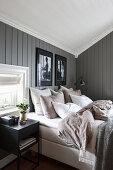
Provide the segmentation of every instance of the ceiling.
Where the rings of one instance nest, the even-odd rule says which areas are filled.
[[[110,32],[113,31],[113,0],[0,0],[0,20],[17,28],[28,33],[37,37],[58,47],[67,51],[77,56],[96,42],[102,38]]]

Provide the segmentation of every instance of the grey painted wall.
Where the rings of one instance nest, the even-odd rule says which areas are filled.
[[[0,23],[0,63],[7,64],[17,65],[22,66],[28,66],[30,69],[30,86],[35,87],[35,53],[36,47],[38,47],[44,49],[53,53],[53,57],[55,53],[63,56],[67,58],[67,86],[70,87],[74,87],[74,83],[76,80],[76,62],[75,57],[67,52],[56,47],[41,40],[23,32],[16,29],[12,27],[1,22]],[[54,67],[53,70],[53,81],[52,85],[54,86]]]
[[[93,100],[100,99],[109,99],[113,100],[113,32],[112,32],[101,40],[88,49],[80,55],[79,56],[77,60],[77,78],[78,80],[80,76],[84,76],[83,77],[86,82],[86,86],[84,87],[82,87],[82,91],[88,96],[92,98]]]
[[[5,64],[17,65],[22,66],[28,66],[30,70],[29,79],[30,77],[30,86],[35,87],[35,51],[36,47],[38,47],[44,49],[53,53],[53,57],[55,56],[55,53],[63,56],[67,58],[67,87],[74,87],[74,82],[76,82],[76,62],[75,57],[67,52],[56,47],[43,41],[36,38],[32,36],[14,28],[8,25],[1,22],[0,23],[0,63]],[[0,160],[5,155],[1,150],[0,152]],[[53,67],[53,82],[52,84],[54,87],[54,69],[55,67]],[[53,66],[54,66],[54,60],[55,62],[54,57],[53,59]]]

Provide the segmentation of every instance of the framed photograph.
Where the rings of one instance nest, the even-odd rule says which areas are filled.
[[[52,86],[52,75],[53,59],[53,55],[52,53],[42,49],[38,48],[36,48],[36,86]]]
[[[67,59],[65,57],[55,54],[55,85],[57,86],[62,85],[66,85],[66,79],[67,65]]]

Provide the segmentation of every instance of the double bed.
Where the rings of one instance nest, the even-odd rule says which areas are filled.
[[[84,161],[79,161],[80,150],[73,148],[65,143],[58,135],[58,125],[59,123],[62,119],[59,117],[58,117],[54,119],[49,119],[44,116],[38,115],[34,112],[32,112],[28,114],[28,118],[33,118],[31,119],[39,120],[40,124],[40,152],[41,154],[59,161],[64,163],[81,170],[93,170],[93,166],[92,166]],[[97,132],[98,131],[94,129],[97,129],[98,125],[102,123],[102,121],[96,120],[95,123],[95,125],[93,129],[94,133],[92,134],[94,134],[90,143],[89,144],[87,149],[89,152],[88,151],[87,158],[88,158],[90,162],[95,159],[95,155],[89,151],[93,148],[91,148],[94,144],[96,142],[96,138],[95,137]],[[31,148],[33,149],[32,150],[36,151],[36,146],[35,146]]]
[[[35,111],[28,114],[28,118],[34,119],[40,121],[40,152],[41,154],[59,161],[81,170],[94,170],[96,157],[95,155],[97,150],[96,149],[97,135],[99,128],[98,128],[100,124],[107,120],[109,116],[113,116],[113,108],[112,101],[106,100],[101,100],[93,102],[91,99],[84,95],[82,95],[80,90],[67,89],[67,88],[63,87],[57,92],[50,89],[39,90],[39,89],[30,88],[31,92],[32,101],[34,105]],[[31,149],[36,151],[36,145]],[[96,163],[97,166],[97,160]]]

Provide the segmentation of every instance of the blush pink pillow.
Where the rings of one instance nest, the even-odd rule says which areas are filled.
[[[81,96],[81,91],[79,90],[74,90],[76,91],[72,90],[63,90],[64,95],[65,99],[65,103],[72,103],[72,101],[70,95],[74,95]]]
[[[57,93],[57,94],[50,96],[40,96],[40,100],[43,112],[44,112],[44,116],[45,116],[50,119],[52,119],[58,117],[57,113],[56,113],[52,104],[52,102],[57,102],[65,104],[63,103],[65,103],[64,100],[64,94],[62,93]]]

